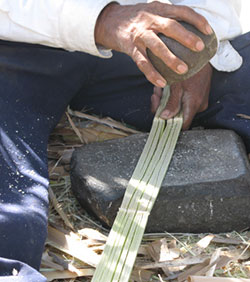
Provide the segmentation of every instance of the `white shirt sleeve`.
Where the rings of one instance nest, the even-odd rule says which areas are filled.
[[[43,0],[0,0],[0,38],[5,40],[40,44],[54,47],[63,48],[72,51],[80,51],[102,57],[111,57],[111,51],[96,47],[94,36],[94,31],[97,18],[104,7],[114,1],[111,0]]]
[[[110,3],[115,1],[121,4],[134,4],[140,2],[145,2],[148,0],[55,0],[0,0],[0,39],[14,41],[33,43],[66,49],[72,51],[80,51],[106,58],[113,56],[110,50],[103,49],[95,44],[94,35],[95,24],[99,15],[104,7]],[[238,53],[235,51],[227,40],[239,35],[241,32],[238,16],[241,0],[171,0],[173,4],[190,6],[201,14],[205,16],[215,31],[220,44],[216,56],[210,61],[216,69],[226,71],[231,71],[240,67],[242,60]],[[160,0],[163,2],[170,2],[166,0]]]

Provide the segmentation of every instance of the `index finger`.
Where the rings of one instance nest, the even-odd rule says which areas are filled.
[[[207,35],[212,35],[213,31],[206,18],[196,12],[191,8],[186,6],[180,5],[173,5],[165,4],[161,3],[161,5],[158,5],[157,14],[163,17],[165,17],[184,21],[194,26],[203,33]]]

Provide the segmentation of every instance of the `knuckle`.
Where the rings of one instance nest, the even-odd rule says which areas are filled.
[[[155,8],[157,10],[162,7],[162,3],[158,1],[155,1],[148,3],[148,7],[149,7],[154,10]]]
[[[182,10],[182,13],[186,15],[186,16],[191,15],[193,15],[194,11],[193,9],[187,6],[181,5],[183,6],[180,6]]]
[[[195,37],[195,36],[190,33],[187,33],[185,37],[185,40],[188,45],[192,45],[196,43],[199,39]]]
[[[137,60],[135,61],[137,65],[140,70],[144,70],[144,69],[146,65],[146,61],[141,59],[139,60]]]
[[[143,10],[139,10],[137,14],[138,18],[143,18],[145,16],[146,12]]]
[[[174,19],[167,19],[166,28],[166,30],[170,32],[175,30],[176,29],[178,24],[177,23]]]
[[[179,59],[175,56],[173,55],[169,55],[168,57],[167,64],[171,69],[176,70],[178,65],[180,64],[180,63]]]
[[[142,9],[144,10],[139,10],[137,13],[137,17],[139,21],[143,21],[142,20],[149,17],[150,11],[146,10],[148,9]]]
[[[151,71],[147,72],[149,73],[145,73],[146,76],[148,80],[152,82],[153,81],[155,81],[155,74]]]
[[[163,46],[161,42],[154,40],[156,41],[152,41],[151,44],[151,48],[154,53],[156,56],[160,56],[162,55],[164,46]]]
[[[208,24],[208,23],[205,17],[199,14],[197,14],[197,15],[199,19],[199,23],[200,21],[201,25],[205,25],[204,26]]]
[[[138,32],[137,31],[134,35],[133,33],[133,37],[131,34],[131,40],[134,45],[138,45],[142,43],[143,37],[143,35]]]
[[[147,40],[147,34],[144,29],[140,27],[136,27],[136,29],[135,27],[131,34],[131,41],[132,41],[134,45],[145,45],[145,44]]]

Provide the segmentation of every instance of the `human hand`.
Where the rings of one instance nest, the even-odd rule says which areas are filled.
[[[212,66],[208,63],[202,70],[190,78],[184,81],[176,83],[171,86],[171,92],[169,100],[164,110],[162,111],[161,116],[164,119],[168,119],[174,117],[180,110],[182,107],[183,113],[183,129],[186,130],[189,128],[196,113],[201,112],[207,109],[211,82],[212,74]],[[154,92],[151,98],[152,113],[156,111],[159,105],[162,94],[162,88],[154,87]]]
[[[148,80],[156,86],[163,87],[166,85],[166,81],[156,70],[152,65],[146,54],[146,49],[148,48],[176,73],[182,74],[188,71],[188,66],[171,52],[159,38],[156,34],[161,33],[174,39],[190,49],[197,52],[203,50],[204,44],[199,37],[185,29],[177,20],[183,20],[193,25],[198,29],[205,34],[212,34],[212,30],[205,18],[197,13],[189,7],[183,6],[172,5],[155,1],[151,3],[145,3],[134,5],[127,5],[123,6],[113,2],[104,8],[97,21],[95,29],[95,43],[108,48],[125,53],[131,57],[135,62],[140,70],[144,73]]]

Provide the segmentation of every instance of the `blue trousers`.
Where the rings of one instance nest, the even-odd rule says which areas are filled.
[[[75,109],[87,108],[97,114],[114,118],[135,126],[142,130],[147,130],[151,127],[152,115],[150,111],[150,97],[154,87],[148,82],[129,57],[123,54],[114,53],[113,58],[108,60],[98,58],[78,52],[72,52],[36,45],[0,41],[0,195],[0,277],[1,281],[47,281],[38,271],[45,240],[47,235],[48,190],[47,144],[49,135],[59,120],[68,104]],[[238,71],[231,73],[226,73],[214,71],[209,106],[208,110],[198,115],[194,121],[194,125],[202,125],[209,128],[227,128],[235,130],[243,137],[248,151],[250,152],[250,120],[238,118],[237,114],[250,114],[250,33],[236,38],[233,43],[244,59],[244,65]],[[18,271],[18,275],[14,277],[12,273],[14,268]]]

